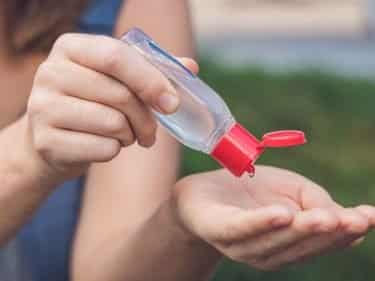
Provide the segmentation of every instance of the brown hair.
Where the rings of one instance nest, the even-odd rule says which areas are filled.
[[[74,31],[77,21],[87,4],[88,0],[2,0],[2,7],[4,15],[4,28],[5,40],[7,43],[7,47],[10,53],[18,55],[33,52],[45,52],[49,50],[58,36],[66,32]]]

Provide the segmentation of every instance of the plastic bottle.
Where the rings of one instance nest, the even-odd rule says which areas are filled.
[[[176,113],[169,116],[154,112],[159,122],[179,141],[190,148],[209,154],[223,166],[230,170],[236,176],[240,176],[246,171],[252,176],[255,172],[254,163],[267,147],[283,147],[300,145],[306,142],[304,133],[299,131],[280,131],[266,134],[261,141],[236,122],[225,102],[217,93],[183,65],[175,58],[164,50],[146,34],[138,28],[133,28],[123,36],[122,40],[139,52],[148,61],[166,76],[176,88],[180,96],[181,103]]]

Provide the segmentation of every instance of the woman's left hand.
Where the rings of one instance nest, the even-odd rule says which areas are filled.
[[[256,176],[252,179],[245,177],[237,179],[222,170],[191,176],[180,181],[175,188],[174,203],[179,221],[184,229],[192,239],[203,240],[222,254],[236,261],[242,262],[262,270],[276,270],[283,266],[303,261],[309,258],[334,250],[343,249],[359,242],[375,225],[375,208],[370,206],[360,206],[353,208],[344,208],[333,201],[327,192],[319,186],[304,177],[288,171],[269,167],[258,167]]]

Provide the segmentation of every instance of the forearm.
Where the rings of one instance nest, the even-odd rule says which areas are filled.
[[[135,278],[126,278],[123,280],[142,280],[146,281],[150,280],[179,281],[199,281],[208,280],[211,276],[216,266],[221,258],[221,254],[200,238],[192,236],[183,228],[179,227],[180,223],[177,221],[174,210],[175,207],[168,200],[140,231],[133,236],[135,240],[132,244],[134,248],[130,251],[139,255],[135,260],[142,260],[141,267],[136,269],[134,272],[130,271],[129,274],[137,274],[142,278],[136,279],[137,275],[132,276]],[[145,271],[144,268],[149,268],[150,272]]]
[[[123,271],[120,275],[111,280],[144,281],[162,280],[165,281],[199,281],[208,280],[220,259],[221,255],[213,248],[204,242],[193,237],[180,227],[174,216],[174,212],[168,201],[149,219],[138,229],[134,229],[128,233],[126,239],[119,237],[116,240],[117,247],[122,256],[112,256],[112,261],[106,261],[118,267],[117,273]],[[103,247],[110,253],[113,246],[113,240],[108,247]],[[107,275],[97,277],[96,275],[95,280],[104,280]],[[106,256],[105,249],[102,255]]]
[[[0,160],[0,245],[3,244],[12,237],[22,224],[32,215],[35,210],[48,195],[52,191],[52,187],[59,181],[56,178],[49,175],[48,170],[44,167],[42,162],[38,162],[37,158],[29,148],[27,135],[28,133],[25,119],[23,118],[7,128],[3,129],[0,133],[0,148],[1,146]]]
[[[75,240],[72,264],[72,281],[94,281],[98,280],[118,281],[131,280],[123,276],[141,274],[148,271],[149,263],[131,258],[134,254],[132,247],[144,248],[144,242],[133,233],[145,233],[145,229],[149,229],[148,238],[159,234],[158,232],[162,227],[151,230],[154,226],[154,219],[163,202],[169,197],[170,191],[176,179],[179,158],[177,145],[171,139],[159,133],[157,137],[158,141],[151,149],[143,149],[136,145],[123,150],[118,157],[109,163],[92,165],[86,183],[80,220]],[[161,269],[168,271],[168,266]],[[138,262],[137,268],[133,265]],[[158,259],[152,255],[152,259]]]

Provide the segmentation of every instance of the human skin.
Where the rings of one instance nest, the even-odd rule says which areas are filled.
[[[206,280],[220,257],[219,252],[241,262],[245,253],[236,255],[234,251],[223,249],[212,234],[228,233],[228,226],[219,222],[208,224],[202,215],[221,211],[229,226],[236,223],[237,216],[225,216],[228,205],[219,198],[230,198],[224,188],[246,185],[243,181],[235,181],[223,172],[196,175],[181,181],[175,186],[179,161],[177,144],[160,129],[156,132],[156,124],[149,111],[149,106],[164,113],[173,112],[179,105],[167,112],[159,109],[158,98],[165,93],[175,94],[165,78],[128,47],[109,37],[72,34],[60,38],[47,58],[38,56],[25,59],[30,65],[23,74],[28,77],[13,77],[10,89],[20,94],[16,100],[8,96],[9,103],[3,107],[12,109],[2,121],[7,127],[0,132],[0,143],[3,150],[0,156],[0,174],[2,186],[0,193],[0,242],[10,239],[59,183],[82,174],[87,174],[81,217],[76,236],[72,261],[72,280]],[[164,0],[156,2],[130,0],[120,16],[117,34],[134,25],[139,26],[177,56],[193,56],[191,32],[188,26],[188,15],[185,1]],[[251,220],[249,227],[258,235],[257,228],[270,235],[274,235],[275,228],[269,229],[269,220],[280,219],[279,215],[283,213],[279,227],[290,227],[285,236],[296,245],[301,234],[293,229],[292,220],[307,226],[312,219],[298,208],[299,200],[285,202],[285,196],[280,196],[279,184],[294,186],[301,178],[294,174],[286,180],[283,175],[271,169],[251,182],[252,189],[263,190],[268,178],[273,180],[266,198],[275,198],[275,207],[260,208],[251,218],[264,218],[259,221]],[[369,206],[343,212],[340,222],[361,238],[371,226],[372,210]],[[264,269],[272,269],[301,259],[299,250],[289,253],[295,260],[287,260],[271,266],[250,262],[253,266]],[[255,248],[261,243],[249,243],[249,256],[254,257],[268,248]],[[20,119],[16,120],[29,96],[26,85],[33,85],[26,114]],[[240,188],[232,194],[235,205],[243,203],[237,200],[246,198]],[[326,215],[320,216],[319,223],[326,227],[335,223],[334,219],[320,222],[321,218],[333,216],[328,208]],[[272,236],[273,249],[283,246],[285,242],[277,236]],[[183,63],[196,72],[198,67],[193,61],[184,59]],[[337,244],[335,240],[328,243],[319,253]],[[13,64],[15,76],[23,64]],[[308,229],[307,234],[316,238],[316,232]],[[171,11],[173,16],[164,17],[166,11]],[[3,63],[5,73],[9,63]],[[215,182],[210,175],[222,180]],[[347,235],[347,231],[340,229],[341,234]]]
[[[184,227],[192,233],[205,241],[222,254],[237,261],[246,263],[261,270],[276,270],[283,266],[304,261],[314,256],[324,254],[330,251],[344,248],[359,242],[375,225],[375,207],[364,205],[346,208],[335,202],[325,189],[304,177],[289,171],[272,167],[258,166],[256,176],[252,179],[246,176],[239,179],[233,178],[225,169],[191,176],[184,179],[177,184],[174,197],[179,219]]]
[[[24,57],[7,57],[5,52],[1,51],[0,61],[1,73],[12,75],[3,77],[3,95],[14,91],[17,95],[7,95],[1,105],[2,111],[0,140],[3,150],[1,154],[0,174],[2,186],[0,194],[2,213],[0,232],[0,242],[4,243],[15,234],[58,184],[68,179],[85,174],[90,166],[85,190],[94,190],[89,182],[99,183],[103,181],[111,187],[107,190],[116,190],[119,186],[130,185],[126,181],[113,184],[108,178],[113,176],[106,171],[116,171],[134,161],[140,163],[139,167],[149,170],[145,160],[154,159],[158,162],[161,156],[166,160],[165,165],[161,164],[162,173],[149,174],[148,180],[135,174],[131,168],[120,175],[128,180],[133,179],[137,185],[146,186],[152,181],[155,189],[156,200],[163,197],[171,187],[176,178],[178,167],[178,144],[163,132],[158,132],[158,141],[146,158],[143,147],[149,147],[156,142],[156,121],[149,110],[152,108],[166,114],[174,112],[178,106],[178,98],[174,89],[166,78],[133,50],[125,44],[111,37],[79,34],[65,34],[57,40],[48,57],[41,54],[31,54]],[[185,25],[186,4],[182,0],[175,8],[182,18],[180,26],[182,38],[186,37],[185,41],[177,40],[175,53],[192,52],[192,39],[187,35],[192,34]],[[197,65],[193,60],[181,59],[192,71],[196,71]],[[134,145],[128,152],[125,160],[122,148]],[[90,164],[111,161],[106,167]],[[131,197],[136,202],[136,195],[123,193],[125,198]],[[148,212],[146,207],[144,213]]]
[[[124,253],[115,260],[103,259],[97,266],[111,269],[119,273],[113,280],[208,280],[222,257],[227,257],[260,270],[274,271],[286,266],[307,261],[313,257],[346,248],[358,243],[375,226],[375,209],[370,206],[359,206],[351,208],[345,208],[337,204],[322,187],[303,177],[292,172],[270,167],[257,167],[257,175],[252,179],[246,176],[240,179],[234,177],[224,170],[215,171],[193,175],[179,181],[174,187],[172,196],[161,205],[156,213],[137,229],[127,230],[127,242],[121,239],[121,234],[112,237],[117,243],[115,248]],[[111,251],[106,242],[93,251],[109,258]],[[104,270],[94,270],[95,274],[86,273],[90,280],[102,280]],[[132,264],[131,270],[125,265]]]

